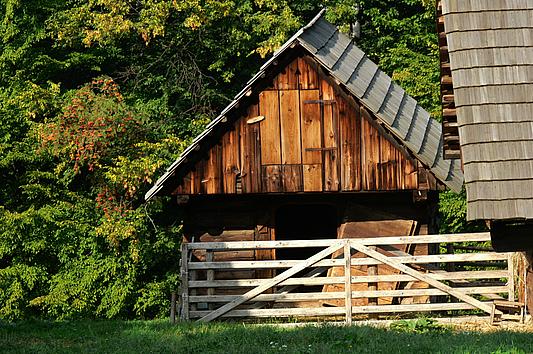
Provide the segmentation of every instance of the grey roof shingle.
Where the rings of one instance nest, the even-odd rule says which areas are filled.
[[[478,220],[533,219],[533,121],[533,0],[444,0],[442,4],[454,87],[454,91],[468,202],[468,220]]]
[[[145,197],[147,201],[158,193],[165,182],[185,160],[187,156],[197,145],[222,119],[238,102],[279,56],[296,42],[307,50],[333,77],[345,86],[347,90],[361,101],[403,144],[410,152],[429,168],[436,178],[453,190],[458,191],[463,187],[463,176],[458,161],[443,159],[441,126],[399,86],[362,52],[349,37],[339,32],[337,28],[323,18],[324,9],[307,25],[301,29],[285,43],[248,83],[246,87],[236,96],[234,101],[214,120],[209,124],[207,128],[180,157],[155,184]]]

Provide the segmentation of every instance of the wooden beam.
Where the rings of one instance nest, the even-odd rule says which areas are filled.
[[[508,274],[508,270],[493,270],[489,271],[471,271],[449,272],[444,271],[436,273],[428,273],[427,275],[437,280],[456,280],[479,279],[494,279],[507,278]],[[254,287],[262,284],[269,279],[239,279],[207,281],[203,280],[193,281],[189,281],[189,288],[230,287]],[[307,276],[296,278],[290,278],[277,285],[287,286],[286,292],[291,291],[299,285],[310,286],[316,285],[341,284],[346,280],[342,277],[308,277]],[[364,276],[352,277],[351,281],[352,283],[404,282],[415,281],[416,279],[410,275],[400,274],[390,274],[386,275]],[[316,268],[317,271],[323,272],[323,268]]]
[[[314,317],[328,315],[343,315],[346,310],[342,307],[321,307],[317,308],[289,308],[267,309],[245,309],[233,310],[222,317],[279,317],[310,316]],[[411,313],[431,311],[471,310],[478,308],[470,304],[461,302],[462,303],[443,303],[421,304],[388,305],[368,306],[357,306],[352,308],[353,314],[385,313],[406,312]],[[193,311],[190,316],[197,318],[206,315],[209,311]],[[484,305],[491,307],[492,302],[483,302]]]
[[[306,268],[316,263],[325,257],[331,254],[342,247],[343,243],[337,242],[320,252],[301,262],[261,285],[240,296],[231,302],[208,314],[200,319],[199,322],[209,322],[223,315],[229,311],[251,299],[268,289],[275,286]]]
[[[327,247],[338,241],[334,239],[317,239],[313,240],[265,241],[212,242],[203,242],[189,243],[188,246],[190,250],[201,249],[217,249],[221,250],[240,249],[273,248],[302,248]],[[410,236],[401,236],[381,237],[361,238],[357,240],[366,245],[413,244],[440,243],[449,243],[471,241],[478,241],[480,242],[491,241],[490,232],[481,232],[479,233],[447,234],[433,235],[426,235],[414,237]]]
[[[343,292],[312,292],[310,293],[286,293],[264,294],[259,295],[253,300],[259,302],[300,302],[324,300],[345,299],[347,293]],[[369,298],[392,297],[434,296],[449,295],[441,290],[432,288],[428,289],[418,289],[387,290],[367,291],[369,290],[357,291],[351,291],[352,298]],[[240,295],[198,295],[189,297],[189,302],[204,303],[220,303],[229,302],[234,300]],[[507,293],[508,288],[505,284],[501,286],[485,286],[460,288],[466,294],[481,294],[479,295],[498,293]]]
[[[488,261],[506,261],[509,254],[505,253],[486,252],[484,253],[446,254],[422,256],[392,257],[394,261],[401,264],[404,263],[417,264],[430,263],[465,262]],[[279,260],[275,261],[237,261],[215,262],[191,262],[189,265],[189,270],[228,269],[249,269],[288,268],[293,267],[299,264],[300,260]],[[341,259],[326,259],[314,263],[311,267],[320,267],[343,266],[345,262]],[[379,259],[369,258],[356,258],[351,260],[352,266],[357,265],[378,265],[382,263]]]

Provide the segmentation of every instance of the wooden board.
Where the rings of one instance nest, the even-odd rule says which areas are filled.
[[[282,165],[282,187],[284,192],[298,192],[303,191],[303,176],[302,165]]]
[[[362,158],[363,164],[363,190],[376,190],[380,189],[380,178],[378,166],[379,162],[379,155],[380,137],[378,132],[369,121],[371,118],[367,110],[361,107],[362,125]]]
[[[298,68],[300,73],[299,82],[300,86],[300,90],[313,90],[319,88],[319,83],[318,74],[315,68],[312,67],[309,62],[311,59],[303,57],[305,58],[298,58]]]
[[[298,60],[296,59],[286,66],[282,71],[275,79],[273,83],[274,85],[274,89],[283,90],[298,90],[299,86],[299,75]]]
[[[236,184],[237,176],[241,173],[240,169],[239,148],[239,137],[240,125],[236,125],[236,129],[230,131],[225,134],[222,140],[222,153],[223,175],[223,192],[230,194],[236,193]]]
[[[259,110],[262,116],[266,116],[264,120],[260,122],[261,146],[261,165],[281,164],[281,148],[279,110],[279,97],[277,91],[262,91],[259,96]]]
[[[319,97],[319,90],[307,90],[300,92],[301,118],[301,125],[302,129],[301,133],[302,147],[302,161],[304,165],[303,171],[304,187],[304,191],[322,191],[322,152],[316,149],[322,148],[321,129],[321,118],[320,107],[318,103]]]
[[[331,148],[331,150],[324,150],[324,191],[336,191],[340,190],[339,169],[338,133],[337,104],[333,88],[326,80],[322,79],[321,84],[321,89],[322,99],[325,103],[323,105],[323,148]]]
[[[192,192],[198,194],[202,194],[207,192],[207,190],[203,187],[205,187],[205,183],[202,183],[207,164],[207,160],[200,160],[196,165],[194,171],[192,171],[191,177],[192,179],[191,184]]]
[[[222,150],[220,145],[215,145],[210,149],[209,154],[209,158],[205,166],[204,174],[201,181],[202,189],[203,193],[210,194],[217,194],[222,192]]]
[[[299,92],[298,90],[284,90],[279,92],[280,115],[281,127],[281,138],[282,164],[302,164],[302,159],[300,129],[300,115]]]
[[[361,170],[360,166],[361,162],[361,125],[359,109],[358,105],[354,108],[344,100],[337,96],[339,114],[340,140],[341,156],[340,154],[342,189],[344,191],[355,191],[361,189],[361,180],[360,176]]]
[[[262,167],[262,188],[263,192],[282,192],[282,165],[269,165]]]
[[[396,176],[398,172],[397,169],[397,159],[396,151],[390,142],[385,139],[380,139],[380,147],[379,151],[380,155],[380,161],[379,165],[380,171],[379,175],[380,179],[380,184],[384,190],[393,190],[397,189],[397,183]]]
[[[256,193],[261,191],[261,170],[260,166],[261,160],[261,153],[260,124],[247,124],[247,119],[243,118],[240,121],[240,154],[241,168],[242,190],[243,193]],[[259,104],[254,104],[249,106],[247,115],[254,117],[259,115]]]

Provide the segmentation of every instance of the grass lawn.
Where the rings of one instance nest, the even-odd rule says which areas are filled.
[[[287,328],[268,326],[245,325],[236,323],[219,323],[204,325],[189,323],[173,326],[164,321],[92,321],[58,322],[30,321],[13,324],[0,323],[0,353],[248,353],[381,353],[533,353],[533,333],[499,331],[487,333],[469,332],[424,328],[414,332],[408,329],[380,329],[368,327],[337,327],[331,326]]]

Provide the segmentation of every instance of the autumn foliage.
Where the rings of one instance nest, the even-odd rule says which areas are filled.
[[[142,123],[126,105],[117,85],[111,78],[100,78],[77,91],[65,109],[59,120],[46,125],[41,133],[42,145],[50,149],[54,155],[66,155],[72,163],[75,172],[79,173],[81,168],[87,167],[89,172],[102,166],[102,160],[111,157],[111,153],[117,153],[116,149],[122,149],[130,142],[136,141],[142,133]]]

